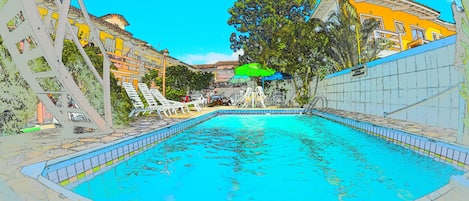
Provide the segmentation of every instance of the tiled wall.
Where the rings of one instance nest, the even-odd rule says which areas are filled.
[[[389,113],[421,101],[423,102],[407,109],[391,114],[387,117],[423,124],[453,129],[458,129],[460,118],[460,97],[458,87],[458,83],[462,81],[463,77],[462,73],[456,70],[454,66],[455,44],[456,36],[452,36],[380,59],[367,63],[367,76],[356,78],[351,77],[349,69],[328,76],[319,84],[318,95],[326,97],[328,101],[328,107],[331,108],[380,116],[384,116],[385,112]],[[448,92],[434,98],[430,98],[444,91]]]
[[[42,172],[43,177],[55,183],[68,188],[71,188],[113,167],[119,163],[128,159],[134,155],[142,152],[154,146],[159,142],[180,132],[220,114],[297,114],[303,111],[300,109],[292,110],[221,110],[204,115],[193,119],[187,120],[171,126],[118,143],[108,145],[97,150],[91,151],[72,157],[66,157],[62,159],[52,161],[50,164],[46,164],[46,166]]]
[[[365,122],[363,122],[319,111],[313,111],[314,114],[333,121],[346,125],[363,132],[369,133],[380,138],[413,150],[423,155],[428,156],[442,162],[453,165],[461,169],[469,170],[469,150],[458,146],[422,137],[398,130],[384,127]]]

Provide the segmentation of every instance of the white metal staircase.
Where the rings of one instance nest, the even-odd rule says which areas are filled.
[[[78,39],[77,34],[73,30],[68,19],[68,14],[70,6],[70,0],[62,0],[50,1],[47,3],[54,3],[58,9],[60,14],[57,23],[57,28],[54,33],[47,29],[38,12],[37,3],[45,3],[41,1],[27,0],[8,0],[0,9],[0,35],[3,39],[3,44],[7,48],[12,59],[21,75],[40,100],[57,120],[62,127],[62,132],[64,136],[69,136],[79,128],[85,128],[93,133],[107,133],[112,132],[112,117],[111,113],[109,75],[110,62],[100,41],[94,41],[100,48],[104,55],[103,78],[101,78],[92,65],[90,59],[85,53]],[[96,109],[90,103],[62,62],[62,53],[64,41],[66,35],[71,36],[77,47],[80,51],[88,66],[94,73],[96,78],[102,86],[103,90],[104,104],[104,114],[99,114]],[[43,57],[50,67],[47,71],[35,72],[30,66],[30,61],[34,60]],[[78,0],[80,7],[91,30],[91,34],[97,35],[96,31],[91,23],[87,12],[82,0]],[[42,86],[40,80],[46,80],[57,82],[60,89],[52,90]],[[51,94],[62,97],[62,104],[51,99]],[[55,40],[50,36],[55,35]]]

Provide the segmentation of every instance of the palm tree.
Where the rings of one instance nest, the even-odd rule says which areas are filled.
[[[325,27],[330,45],[330,47],[326,52],[326,56],[333,66],[335,71],[338,71],[355,66],[360,63],[367,62],[376,59],[379,52],[384,49],[382,42],[370,40],[374,30],[379,27],[379,21],[373,20],[366,20],[361,24],[358,18],[356,10],[349,2],[348,0],[339,0],[339,9],[328,18]]]

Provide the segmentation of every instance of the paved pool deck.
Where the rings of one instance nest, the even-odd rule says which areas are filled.
[[[68,199],[52,190],[36,180],[21,173],[21,168],[31,164],[56,158],[111,142],[116,140],[141,134],[183,121],[183,120],[201,115],[220,109],[238,109],[235,107],[226,106],[224,107],[205,107],[202,111],[183,114],[174,115],[169,118],[160,119],[154,116],[138,117],[138,119],[127,127],[115,129],[114,133],[103,135],[98,135],[91,137],[82,137],[79,135],[72,139],[68,138],[63,138],[56,129],[52,129],[31,133],[0,137],[0,200],[16,201],[17,200],[29,200],[34,201],[38,200],[51,201]],[[457,131],[443,128],[425,126],[413,123],[375,116],[330,109],[323,110],[337,115],[401,130],[451,143],[456,142]],[[456,183],[450,182],[450,183],[434,193],[428,195],[420,200],[424,201],[428,200],[449,201],[466,201],[469,197],[469,189]],[[466,172],[465,178],[469,178],[469,176]]]

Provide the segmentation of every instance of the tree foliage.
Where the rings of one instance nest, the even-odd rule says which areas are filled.
[[[301,105],[305,104],[310,101],[309,92],[309,83],[315,77],[322,79],[329,73],[351,67],[361,62],[366,62],[376,58],[378,52],[382,50],[380,46],[382,41],[369,41],[371,34],[379,25],[377,21],[365,21],[362,25],[358,19],[356,9],[346,0],[339,0],[339,11],[331,16],[326,23],[311,17],[317,2],[313,0],[280,1],[256,0],[238,0],[228,11],[231,16],[227,22],[238,31],[230,35],[231,49],[235,51],[243,49],[244,55],[240,56],[240,64],[258,62],[282,72],[294,75],[293,83],[296,91],[296,101]],[[360,42],[361,58],[358,60],[358,48],[357,35]],[[356,26],[358,34],[354,31]]]
[[[103,93],[103,89],[91,70],[89,69],[79,51],[71,40],[64,41],[64,46],[62,59],[64,64],[72,75],[75,81],[90,102],[97,110],[100,114],[104,115]],[[130,99],[123,88],[119,86],[112,72],[110,76],[111,99],[112,115],[114,124],[126,125],[130,122],[130,118],[128,116],[132,108],[132,104]],[[98,47],[88,46],[83,48],[101,77],[103,74],[103,57]],[[116,68],[112,64],[111,68]]]
[[[301,105],[305,104],[309,102],[309,83],[312,81],[313,77],[319,77],[322,79],[326,73],[328,64],[326,59],[324,57],[329,41],[325,33],[324,23],[317,19],[311,19],[307,21],[295,23],[284,27],[280,32],[280,36],[279,38],[282,54],[279,55],[279,61],[277,69],[283,72],[294,75],[293,84],[296,90],[296,101]]]
[[[380,22],[376,20],[370,19],[360,22],[355,8],[346,0],[339,0],[339,11],[331,14],[326,22],[326,34],[328,37],[329,43],[329,47],[326,52],[327,57],[334,67],[334,71],[338,71],[358,65],[360,63],[364,63],[376,59],[379,52],[383,50],[386,45],[386,41],[384,39],[376,40],[371,40],[372,32],[380,27]]]
[[[177,66],[171,66],[166,68],[166,97],[169,99],[179,101],[181,97],[186,96],[189,91],[206,89],[210,84],[213,80],[214,76],[212,73],[206,72],[194,72],[190,70],[184,66],[179,65]],[[150,86],[154,83],[157,87],[158,86],[162,87],[162,78],[158,76],[158,70],[152,70],[147,72],[142,79],[143,82]]]
[[[280,71],[294,75],[294,86],[296,90],[296,100],[302,105],[308,101],[309,86],[309,82],[314,75],[313,71],[316,67],[318,54],[316,52],[322,52],[323,44],[325,39],[318,34],[321,29],[316,28],[321,22],[310,18],[316,4],[316,0],[303,0],[274,2],[265,0],[249,1],[238,0],[229,11],[232,17],[228,20],[228,24],[233,26],[237,31],[237,33],[232,33],[230,40],[232,49],[235,50],[243,49],[244,55],[240,56],[240,63],[258,62]],[[322,38],[323,40],[318,42],[317,38]]]
[[[238,0],[228,11],[231,16],[228,21],[228,24],[234,27],[237,32],[231,34],[230,41],[232,50],[244,49],[244,55],[240,56],[240,63],[258,62],[268,66],[272,66],[277,63],[277,58],[281,53],[281,44],[278,40],[278,32],[285,26],[296,23],[307,21],[311,15],[316,4],[316,0],[282,0],[278,1],[264,0]]]
[[[13,61],[12,61],[8,51],[3,45],[3,41],[0,36],[0,93],[2,94],[0,97],[0,132],[2,135],[6,135],[18,133],[20,129],[26,125],[29,119],[33,117],[36,111],[37,100],[25,81],[20,75]]]

